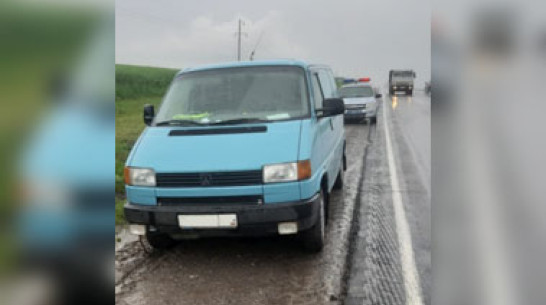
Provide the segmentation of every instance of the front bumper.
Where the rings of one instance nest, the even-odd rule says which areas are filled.
[[[201,206],[197,205],[161,206],[152,206],[138,205],[127,203],[124,208],[125,217],[129,223],[146,225],[150,231],[173,234],[179,236],[203,237],[218,236],[258,236],[278,234],[278,222],[297,222],[299,231],[307,230],[314,225],[319,214],[319,197],[317,193],[311,199],[294,202],[264,204],[260,205],[231,205],[213,206],[209,205]],[[224,214],[237,214],[238,227],[234,229],[181,229],[178,223],[178,215]]]
[[[413,90],[413,86],[407,85],[398,85],[394,86],[391,86],[391,90],[394,91],[408,91]]]
[[[355,110],[357,111],[346,110],[344,114],[344,118],[347,119],[362,119],[366,118],[375,117],[376,115],[376,110],[374,109],[366,109],[364,110]]]

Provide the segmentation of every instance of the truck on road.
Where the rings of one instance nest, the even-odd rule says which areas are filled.
[[[408,95],[413,95],[414,81],[415,76],[416,78],[416,73],[412,70],[389,70],[389,94],[392,95],[397,91],[404,91]]]

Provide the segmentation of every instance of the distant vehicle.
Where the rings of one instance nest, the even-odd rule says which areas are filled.
[[[340,94],[343,99],[345,106],[345,112],[344,117],[347,119],[369,119],[371,123],[376,123],[377,111],[377,103],[376,98],[380,98],[382,94],[376,94],[372,86],[368,83],[359,82],[354,84],[346,85],[340,88]]]
[[[310,65],[300,61],[279,60],[232,63],[186,69],[177,74],[156,115],[152,105],[144,106],[144,121],[148,125],[133,148],[126,163],[125,176],[127,199],[125,214],[133,233],[145,236],[151,246],[159,248],[172,246],[174,239],[212,236],[285,235],[298,233],[309,251],[320,251],[324,243],[329,194],[332,190],[343,186],[343,172],[346,168],[345,137],[343,122],[344,104],[340,98],[331,69],[321,65]]]
[[[408,95],[412,95],[414,86],[414,78],[416,77],[416,73],[412,70],[389,70],[389,92],[391,96],[397,91],[404,91]]]

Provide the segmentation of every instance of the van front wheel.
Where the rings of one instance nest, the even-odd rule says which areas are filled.
[[[162,233],[154,233],[148,232],[146,235],[146,240],[149,245],[150,246],[154,249],[158,250],[167,249],[173,247],[176,243],[176,241],[172,239],[169,235]]]
[[[315,253],[320,252],[324,246],[325,228],[325,196],[324,191],[325,190],[321,189],[318,200],[319,200],[319,214],[316,222],[313,227],[303,232],[302,231],[303,244],[305,249],[310,252]]]

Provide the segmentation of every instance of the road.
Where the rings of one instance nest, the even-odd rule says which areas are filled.
[[[302,251],[298,241],[292,238],[243,239],[209,239],[185,241],[172,250],[148,254],[137,240],[129,238],[124,230],[119,231],[116,249],[116,304],[405,304],[407,300],[419,301],[423,304],[430,304],[430,98],[418,90],[413,97],[398,96],[393,98],[384,96],[376,126],[363,123],[346,124],[348,169],[345,173],[345,188],[334,192],[331,198],[329,223],[325,248],[320,254],[311,255]],[[385,128],[389,129],[392,159],[389,165]],[[393,190],[390,171],[395,168],[398,186]]]
[[[356,221],[358,229],[352,244],[353,250],[349,263],[351,267],[346,285],[347,291],[344,300],[344,304],[430,304],[431,268],[431,252],[430,157],[430,98],[421,91],[415,91],[413,97],[384,95],[384,100],[374,137],[367,156],[361,195],[362,204]],[[390,145],[386,145],[388,132]],[[397,181],[393,181],[394,175]]]

